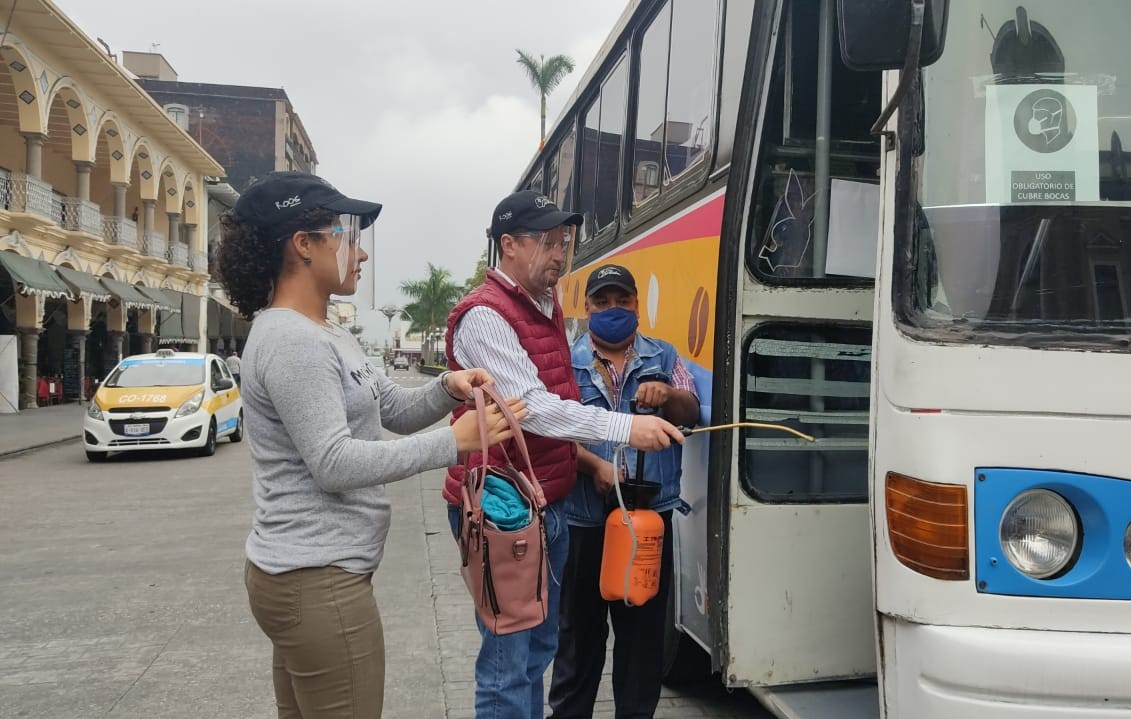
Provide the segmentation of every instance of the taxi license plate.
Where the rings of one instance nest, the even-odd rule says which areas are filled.
[[[130,436],[135,436],[146,435],[150,433],[150,424],[146,423],[140,424],[126,424],[124,427],[124,434]]]

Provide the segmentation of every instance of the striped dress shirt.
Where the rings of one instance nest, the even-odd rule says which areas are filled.
[[[492,375],[497,389],[502,396],[522,398],[526,403],[528,416],[521,422],[524,430],[546,437],[584,442],[598,442],[609,441],[627,444],[631,433],[632,414],[609,412],[603,408],[586,406],[572,400],[565,400],[548,391],[512,326],[492,308],[477,306],[468,310],[460,320],[453,332],[453,355],[459,365],[466,368],[482,367]],[[556,301],[552,287],[542,297],[530,299],[545,316],[552,317]],[[496,268],[498,275],[513,285],[517,284]]]

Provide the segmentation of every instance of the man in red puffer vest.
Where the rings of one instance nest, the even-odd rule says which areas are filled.
[[[568,527],[562,504],[577,479],[576,442],[616,442],[652,452],[684,439],[675,427],[659,417],[613,412],[580,404],[562,312],[553,290],[563,271],[582,215],[559,210],[547,197],[527,189],[508,196],[495,209],[489,231],[498,251],[498,267],[488,271],[486,281],[461,301],[448,318],[445,349],[450,368],[481,367],[490,372],[501,395],[525,400],[528,414],[522,425],[536,474],[547,501],[546,518],[547,550],[551,573],[547,620],[533,629],[502,636],[492,634],[476,619],[483,640],[476,664],[476,715],[519,719],[543,717],[543,675],[557,651],[559,587],[569,549]],[[449,504],[449,517],[454,533],[459,521],[458,499],[463,467],[450,467],[442,494]],[[503,464],[501,448],[491,449],[491,463]],[[479,464],[479,454],[474,453],[468,463]]]

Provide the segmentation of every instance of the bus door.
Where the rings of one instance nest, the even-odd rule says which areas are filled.
[[[870,388],[874,268],[879,206],[879,144],[869,128],[881,110],[880,73],[854,73],[841,65],[832,0],[785,0],[779,8],[778,31],[764,48],[751,47],[750,82],[761,82],[760,103],[744,103],[758,132],[746,151],[752,153],[746,183],[739,286],[741,309],[734,395],[736,421],[784,424],[814,437],[811,442],[775,430],[741,429],[729,478],[729,515],[726,530],[726,630],[723,675],[729,684],[763,688],[875,674],[874,620],[868,503],[868,413]],[[875,690],[866,690],[859,704],[876,713]]]

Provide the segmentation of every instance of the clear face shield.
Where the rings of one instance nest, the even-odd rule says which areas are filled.
[[[338,238],[338,245],[336,255],[340,283],[345,285],[348,278],[355,275],[360,269],[360,241],[361,235],[360,218],[352,215],[340,216],[339,226],[333,230],[340,230],[340,234],[335,233]],[[356,281],[352,289],[356,290]]]
[[[561,225],[545,232],[533,231],[521,233],[524,242],[535,244],[531,254],[528,268],[531,283],[536,286],[553,287],[571,274],[578,227],[572,225]]]

